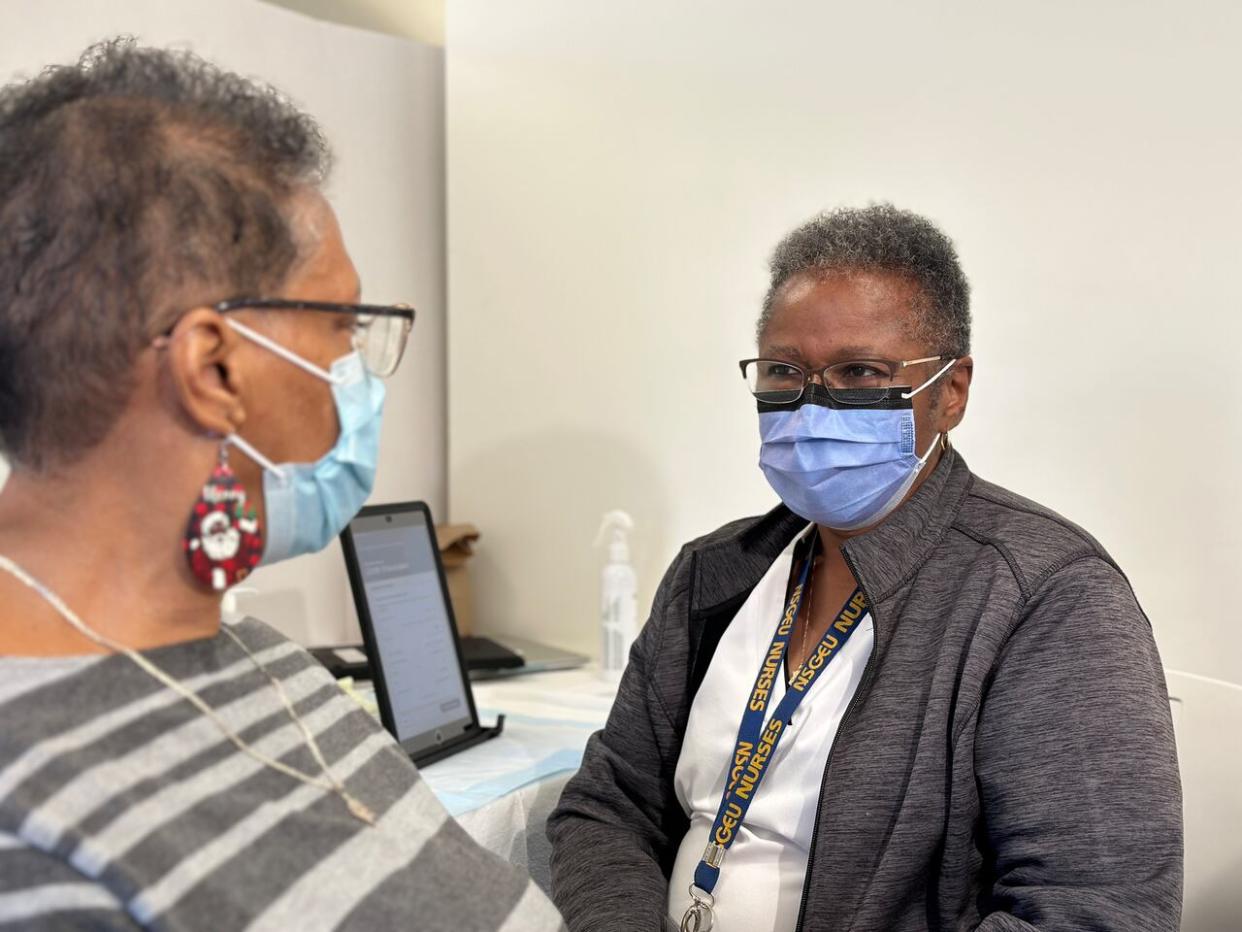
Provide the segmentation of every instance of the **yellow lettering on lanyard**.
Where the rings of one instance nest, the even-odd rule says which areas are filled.
[[[769,649],[747,707],[753,712],[762,712],[768,700],[786,647],[783,642],[775,642]],[[803,588],[800,584],[795,587],[784,615],[777,629],[777,637],[786,638],[791,632],[801,600]]]
[[[757,784],[759,768],[765,758],[758,754],[748,762],[747,770],[743,773],[735,792],[738,797],[745,800],[750,799]]]
[[[730,771],[728,790],[729,795],[748,801],[752,798],[786,723],[775,716],[768,723],[757,746],[748,741],[739,741],[735,749],[733,765]],[[813,653],[801,667],[788,689],[803,692],[843,642],[830,632],[833,631],[847,636],[866,610],[866,597],[859,591],[842,610]],[[766,705],[786,647],[778,641],[770,647],[752,693],[748,708],[753,712],[762,712]],[[730,800],[714,834],[715,844],[726,848],[733,838],[743,813],[742,808],[735,800]],[[778,630],[778,635],[783,638],[791,631],[803,587],[797,586]]]
[[[786,636],[791,631],[796,615],[797,609],[800,604],[803,586],[799,584],[791,595],[790,601],[782,620],[777,630],[777,634],[781,636]]]
[[[750,758],[753,750],[753,742],[740,741],[735,751],[735,756],[734,765],[730,774],[729,790],[731,791],[736,785],[740,775]]]
[[[723,847],[727,846],[732,839],[738,820],[742,814],[742,808],[735,802],[730,802],[721,820],[721,824],[717,829],[714,837],[715,843]]]
[[[834,630],[843,635],[848,635],[864,613],[866,606],[866,597],[860,591],[851,598],[849,603],[841,612],[816,650],[801,667],[794,681],[790,686],[791,690],[800,692],[805,690],[821,668],[825,666],[840,645],[840,640],[830,632]]]
[[[769,724],[753,754],[746,763],[735,788],[736,796],[749,800],[752,796],[759,781],[762,769],[766,765],[785,723],[774,718]]]
[[[784,727],[784,722],[779,719],[773,719],[769,724],[767,730],[763,736],[763,740],[768,746],[770,751],[771,746],[775,744],[780,734]]]
[[[865,596],[859,591],[851,600],[849,604],[838,617],[833,627],[841,633],[848,633],[861,616],[866,606]]]
[[[775,643],[770,648],[756,683],[749,702],[749,710],[756,712],[762,712],[770,695],[770,690],[778,671],[784,648],[783,644]]]

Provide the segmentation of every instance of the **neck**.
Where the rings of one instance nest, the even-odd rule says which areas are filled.
[[[199,485],[211,471],[211,446],[204,445],[170,460],[170,450],[102,449],[60,475],[48,476],[15,469],[0,494],[0,551],[53,591],[93,630],[109,639],[139,650],[213,636],[219,629],[219,596],[198,586],[184,562],[181,538],[196,492],[193,474],[200,474]],[[0,570],[0,654],[48,656],[105,652],[104,648],[77,632],[38,594],[7,573]]]

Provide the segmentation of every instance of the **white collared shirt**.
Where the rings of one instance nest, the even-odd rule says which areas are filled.
[[[874,645],[873,623],[868,612],[847,643],[811,687],[780,742],[736,838],[725,857],[715,892],[715,932],[792,932],[796,926],[824,768],[841,719],[856,690]],[[741,716],[784,609],[793,556],[792,542],[766,573],[724,633],[693,702],[674,780],[677,797],[691,823],[680,846],[669,886],[668,914],[678,923],[690,902],[688,889],[707,842],[733,756]],[[769,698],[766,715],[770,715],[786,693],[783,667]]]

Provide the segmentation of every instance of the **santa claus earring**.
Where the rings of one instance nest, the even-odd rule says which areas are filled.
[[[258,565],[263,550],[263,536],[255,508],[248,505],[246,492],[229,465],[227,441],[220,444],[218,461],[192,509],[184,536],[184,549],[189,566],[194,576],[215,591],[223,591],[243,579]]]

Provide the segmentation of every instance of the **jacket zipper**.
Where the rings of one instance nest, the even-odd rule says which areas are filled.
[[[805,912],[809,895],[809,882],[814,864],[819,834],[818,830],[819,812],[826,787],[833,757],[840,738],[856,707],[870,684],[879,642],[879,626],[871,599],[862,583],[853,561],[843,549],[842,556],[866,598],[872,618],[874,637],[872,650],[857,688],[846,708],[829,751],[822,777],[816,805],[816,829],[813,833],[805,872],[798,916],[794,932],[802,932]]]

